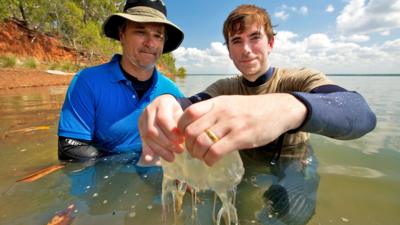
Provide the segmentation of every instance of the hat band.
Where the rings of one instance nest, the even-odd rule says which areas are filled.
[[[158,18],[163,20],[167,20],[166,19],[165,15],[161,12],[155,9],[148,7],[142,6],[138,6],[140,7],[133,7],[126,10],[126,13],[132,15],[136,15],[148,17],[154,18]]]

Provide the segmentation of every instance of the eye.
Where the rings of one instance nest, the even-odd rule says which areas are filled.
[[[253,40],[258,40],[262,37],[261,36],[260,34],[256,34],[252,35],[250,39]]]
[[[164,35],[160,33],[161,34],[155,34],[154,37],[159,40],[162,41],[164,40]]]
[[[233,38],[235,39],[231,39],[230,43],[233,44],[240,44],[241,43],[241,39],[237,38]]]

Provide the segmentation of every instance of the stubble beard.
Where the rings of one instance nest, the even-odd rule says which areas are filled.
[[[156,61],[152,62],[154,63],[147,64],[143,64],[139,62],[134,57],[130,56],[127,57],[127,58],[130,64],[135,68],[137,68],[141,70],[147,71],[151,70],[155,67],[156,63]]]

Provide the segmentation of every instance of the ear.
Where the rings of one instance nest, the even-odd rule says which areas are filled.
[[[271,53],[274,45],[274,36],[272,36],[272,37],[268,42],[268,53]]]
[[[124,34],[124,29],[119,29],[119,39],[120,41],[123,40]]]

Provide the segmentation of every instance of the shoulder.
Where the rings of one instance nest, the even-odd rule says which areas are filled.
[[[278,68],[277,73],[280,79],[280,85],[286,89],[293,91],[309,91],[316,87],[324,85],[333,84],[333,82],[322,72],[316,69],[310,68]]]
[[[111,72],[113,67],[114,62],[111,61],[106,63],[90,67],[83,69],[76,74],[76,76],[82,77],[86,79],[88,79],[93,78],[91,79],[97,78],[93,76],[99,76],[107,74]]]
[[[316,69],[310,68],[276,68],[278,69],[278,73],[282,76],[287,77],[306,78],[312,76],[318,76],[325,77],[326,75],[320,71]]]
[[[183,96],[181,92],[175,83],[169,78],[157,70],[157,84],[156,84],[159,94],[166,93],[172,94],[178,97],[182,97]]]
[[[73,91],[73,90],[81,92],[83,88],[84,89],[92,90],[99,89],[107,89],[110,85],[112,80],[115,75],[110,75],[115,73],[112,68],[112,61],[106,63],[99,65],[94,66],[83,69],[77,72],[70,84],[69,91]]]
[[[208,86],[204,92],[208,94],[213,97],[221,95],[229,95],[237,91],[238,88],[240,84],[242,77],[238,75],[234,76],[220,79]]]

